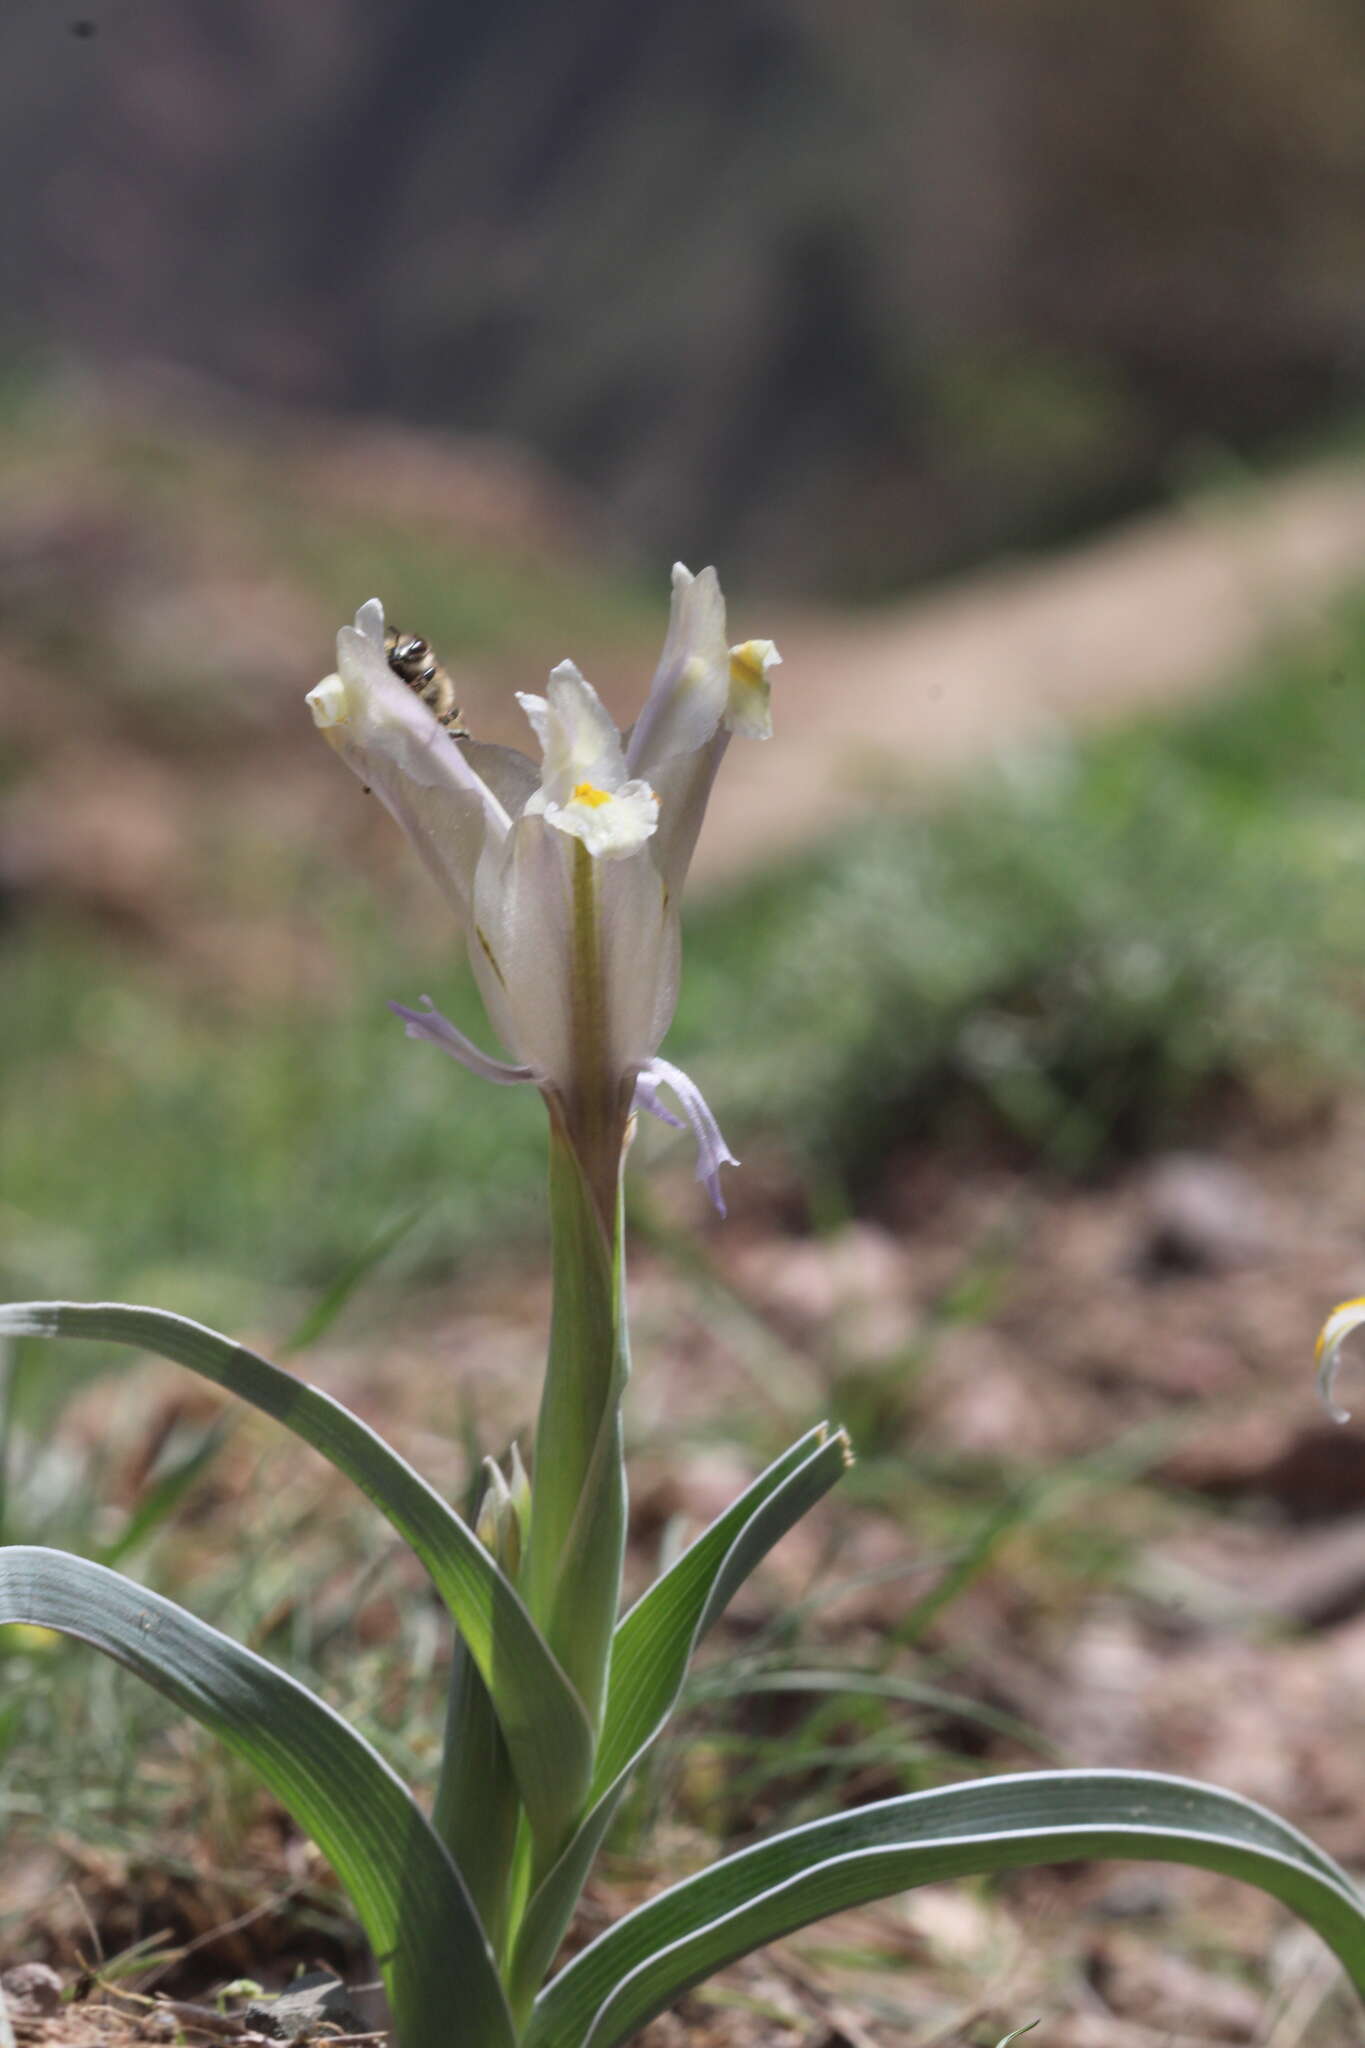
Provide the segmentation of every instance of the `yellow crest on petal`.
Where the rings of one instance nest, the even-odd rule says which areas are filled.
[[[725,721],[731,731],[748,738],[769,738],[772,731],[770,670],[781,663],[781,657],[773,641],[753,639],[731,648],[729,652],[730,685]]]

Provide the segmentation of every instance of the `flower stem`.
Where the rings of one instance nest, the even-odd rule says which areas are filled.
[[[630,1367],[623,1304],[622,1213],[619,1152],[609,1227],[565,1123],[551,1103],[550,1200],[554,1297],[548,1362],[536,1437],[530,1529],[521,1585],[530,1607],[596,1726],[600,1722],[612,1636],[618,1612],[627,1507],[619,1402]]]

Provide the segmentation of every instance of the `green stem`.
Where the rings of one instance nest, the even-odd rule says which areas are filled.
[[[573,1083],[563,1096],[548,1097],[551,1129],[549,1181],[554,1299],[548,1361],[536,1438],[530,1529],[522,1585],[529,1606],[597,1727],[600,1723],[611,1644],[619,1603],[626,1507],[620,1404],[629,1364],[623,1297],[622,1156],[628,1105],[611,1057],[608,1005],[603,983],[595,863],[580,842],[573,864]]]
[[[619,1399],[630,1367],[622,1303],[621,1206],[618,1186],[610,1234],[604,1225],[579,1157],[561,1120],[551,1111],[550,1198],[554,1297],[548,1361],[536,1436],[530,1530],[522,1583],[523,1595],[596,1726],[600,1721],[612,1638],[618,1607],[627,1507]]]

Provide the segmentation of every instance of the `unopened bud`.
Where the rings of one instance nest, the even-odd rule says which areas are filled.
[[[493,1458],[485,1458],[484,1465],[487,1482],[476,1523],[476,1534],[509,1579],[515,1580],[519,1571],[522,1549],[520,1519],[513,1495],[503,1474]]]

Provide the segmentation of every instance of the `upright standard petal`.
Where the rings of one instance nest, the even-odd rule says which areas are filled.
[[[673,571],[674,590],[668,635],[648,701],[632,732],[626,758],[629,772],[647,776],[659,800],[659,825],[653,852],[671,894],[681,889],[697,840],[711,790],[733,732],[747,738],[766,738],[771,732],[769,671],[782,659],[772,641],[752,640],[730,649],[727,643],[725,605],[713,568],[694,578],[680,563]]]
[[[627,772],[654,780],[665,763],[680,755],[694,755],[714,734],[728,705],[730,656],[726,636],[725,606],[714,567],[694,575],[680,562],[673,569],[673,597],[665,645],[645,705],[633,729],[627,755]]]

